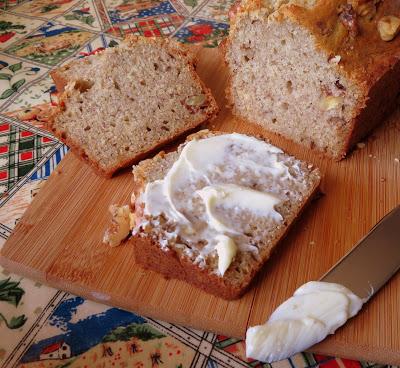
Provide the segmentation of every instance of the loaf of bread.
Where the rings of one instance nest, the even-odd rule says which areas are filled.
[[[180,146],[177,151],[166,154],[161,153],[153,158],[141,162],[133,168],[135,187],[132,204],[135,214],[135,225],[131,242],[137,263],[148,269],[158,272],[169,278],[181,279],[221,298],[234,299],[241,296],[295,219],[316,191],[320,181],[319,170],[284,153],[279,149],[261,140],[241,134],[213,133],[209,131],[201,131],[189,137],[185,144]],[[126,214],[126,224],[130,220]]]
[[[129,37],[117,47],[107,49],[100,53],[70,63],[54,71],[52,75],[58,89],[62,91],[59,108],[48,124],[50,129],[76,153],[96,168],[98,173],[110,177],[117,169],[129,166],[164,144],[189,131],[211,118],[217,113],[218,107],[209,89],[204,85],[195,71],[195,60],[185,47],[176,42],[167,40]]]
[[[363,138],[394,109],[400,89],[400,35],[400,1],[383,0],[243,0],[231,20],[231,30],[228,39],[223,46],[230,76],[227,92],[234,114],[242,118],[259,124],[268,130],[301,144],[320,151],[337,160],[344,158],[353,145]]]

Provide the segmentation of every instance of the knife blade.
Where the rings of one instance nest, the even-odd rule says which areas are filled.
[[[399,205],[380,220],[353,248],[321,278],[321,281],[341,284],[349,289],[365,301],[377,292],[400,268],[400,207]]]

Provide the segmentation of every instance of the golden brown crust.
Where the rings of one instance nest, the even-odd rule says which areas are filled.
[[[328,56],[341,55],[339,66],[348,77],[358,82],[365,90],[369,90],[386,72],[399,62],[400,56],[400,37],[396,37],[393,41],[387,42],[382,40],[377,28],[378,20],[385,15],[400,16],[400,3],[396,1],[381,1],[376,6],[376,13],[371,20],[368,16],[362,16],[358,14],[359,7],[351,5],[345,0],[326,0],[318,1],[315,7],[310,9],[294,5],[282,7],[282,13],[307,28],[314,35],[317,47],[325,51]],[[343,21],[344,15],[348,18],[354,18],[351,23]]]
[[[61,93],[65,90],[64,89],[68,82],[63,76],[59,69],[57,69],[50,72],[50,75],[54,82],[57,90],[57,92]]]
[[[49,119],[47,126],[61,141],[70,147],[72,152],[85,162],[92,166],[98,174],[107,178],[112,177],[114,173],[123,168],[130,166],[148,156],[167,144],[174,141],[183,135],[193,130],[206,121],[212,120],[219,113],[219,108],[210,90],[199,77],[195,70],[195,66],[197,62],[195,57],[186,46],[167,39],[151,38],[128,36],[123,43],[127,45],[133,45],[136,43],[156,43],[167,48],[169,52],[179,56],[186,61],[193,79],[200,84],[206,96],[207,104],[209,108],[205,117],[201,117],[196,121],[192,122],[173,136],[158,142],[152,147],[144,151],[140,152],[135,156],[121,162],[117,165],[106,170],[100,167],[97,162],[89,158],[84,149],[70,137],[66,137],[64,132],[60,131],[55,127],[54,123],[57,116],[63,109],[68,95],[64,89],[68,82],[63,76],[62,72],[67,68],[69,64],[53,71],[51,75],[56,85],[57,89],[62,92],[59,98],[59,106]],[[84,58],[78,62],[85,62]]]
[[[131,243],[134,249],[135,262],[145,268],[152,270],[161,274],[168,278],[173,278],[185,281],[209,293],[228,300],[240,298],[249,288],[256,275],[261,269],[272,253],[281,239],[283,239],[295,221],[304,209],[311,201],[319,189],[320,179],[320,173],[317,168],[312,173],[317,176],[310,196],[303,201],[298,212],[286,219],[286,224],[282,228],[280,234],[277,235],[275,243],[262,255],[263,259],[255,264],[250,273],[238,283],[232,283],[227,277],[220,277],[208,269],[203,269],[193,263],[189,258],[182,256],[172,249],[162,250],[159,244],[155,242],[148,236],[143,236],[137,235],[132,239]],[[148,181],[146,174],[150,167],[159,165],[166,155],[163,151],[152,159],[145,160],[138,166],[134,170],[134,177],[135,183],[134,194],[137,199],[143,191]],[[225,134],[222,132],[214,132],[207,130],[203,130],[188,136],[187,141],[204,138],[215,135]],[[138,223],[143,215],[141,206],[135,205],[135,213]]]

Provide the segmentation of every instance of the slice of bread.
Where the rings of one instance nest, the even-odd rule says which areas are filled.
[[[134,247],[135,261],[142,266],[160,273],[167,277],[184,280],[212,294],[225,299],[234,299],[239,297],[245,292],[253,278],[270,256],[272,250],[286,233],[288,229],[317,190],[320,182],[319,170],[284,153],[275,147],[255,138],[242,135],[201,131],[189,137],[185,144],[180,146],[177,151],[166,154],[161,153],[151,159],[143,161],[133,168],[135,187],[132,199],[136,220],[136,225],[130,242]],[[209,221],[206,208],[199,195],[206,186],[220,186],[233,184],[250,191],[243,199],[240,205],[215,205],[214,211],[224,223],[234,226],[234,230],[223,231],[223,235],[228,235],[237,244],[236,255],[221,274],[219,262],[220,253],[212,244],[213,238],[203,239],[201,234],[215,234]],[[167,209],[159,214],[149,211],[151,188],[155,182],[165,179],[170,170],[175,172],[172,194],[174,205],[191,223],[191,228],[197,230],[187,232],[181,222],[171,218]],[[203,142],[212,137],[228,137],[230,144],[221,149],[222,144],[197,151],[206,165],[212,160],[204,176],[192,171],[179,173],[176,166],[171,170],[188,144],[193,141]],[[275,216],[263,215],[258,212],[263,203],[252,201],[251,196],[257,191],[257,196],[270,194],[280,199],[274,207]],[[219,156],[228,157],[216,165],[214,157]],[[252,140],[247,144],[234,141],[242,138]],[[251,150],[260,145],[263,155]],[[251,212],[247,206],[255,205],[256,212]],[[188,180],[187,184],[179,180],[179,175]],[[203,257],[204,252],[207,246],[211,247]]]
[[[382,123],[386,116],[396,108],[400,87],[400,35],[396,36],[400,19],[400,3],[395,1],[357,0],[242,0],[231,20],[230,34],[223,46],[230,76],[227,91],[228,98],[233,107],[233,113],[243,119],[257,123],[269,130],[305,146],[322,152],[337,160],[344,158],[351,148],[376,126]]]
[[[60,107],[49,122],[50,129],[76,153],[96,168],[99,173],[109,178],[118,169],[131,165],[166,143],[191,130],[216,115],[218,107],[210,91],[203,83],[195,71],[195,60],[185,47],[175,41],[129,37],[122,42],[120,46],[107,49],[102,52],[71,63],[51,73],[58,89],[63,92],[60,98]]]

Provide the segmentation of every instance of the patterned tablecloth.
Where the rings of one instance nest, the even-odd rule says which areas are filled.
[[[176,38],[183,43],[200,43],[205,47],[215,47],[229,30],[227,14],[233,0],[0,0],[0,72],[0,249],[36,193],[69,149],[42,128],[48,106],[57,103],[57,94],[48,73],[51,69],[74,58],[80,58],[104,48],[116,46],[125,34]],[[215,334],[190,329],[143,317],[118,309],[95,303],[18,276],[0,268],[0,367],[7,367],[190,367],[260,367],[261,363],[245,358],[243,341]],[[365,363],[304,353],[272,365],[274,367],[347,367],[376,366],[371,363]]]

